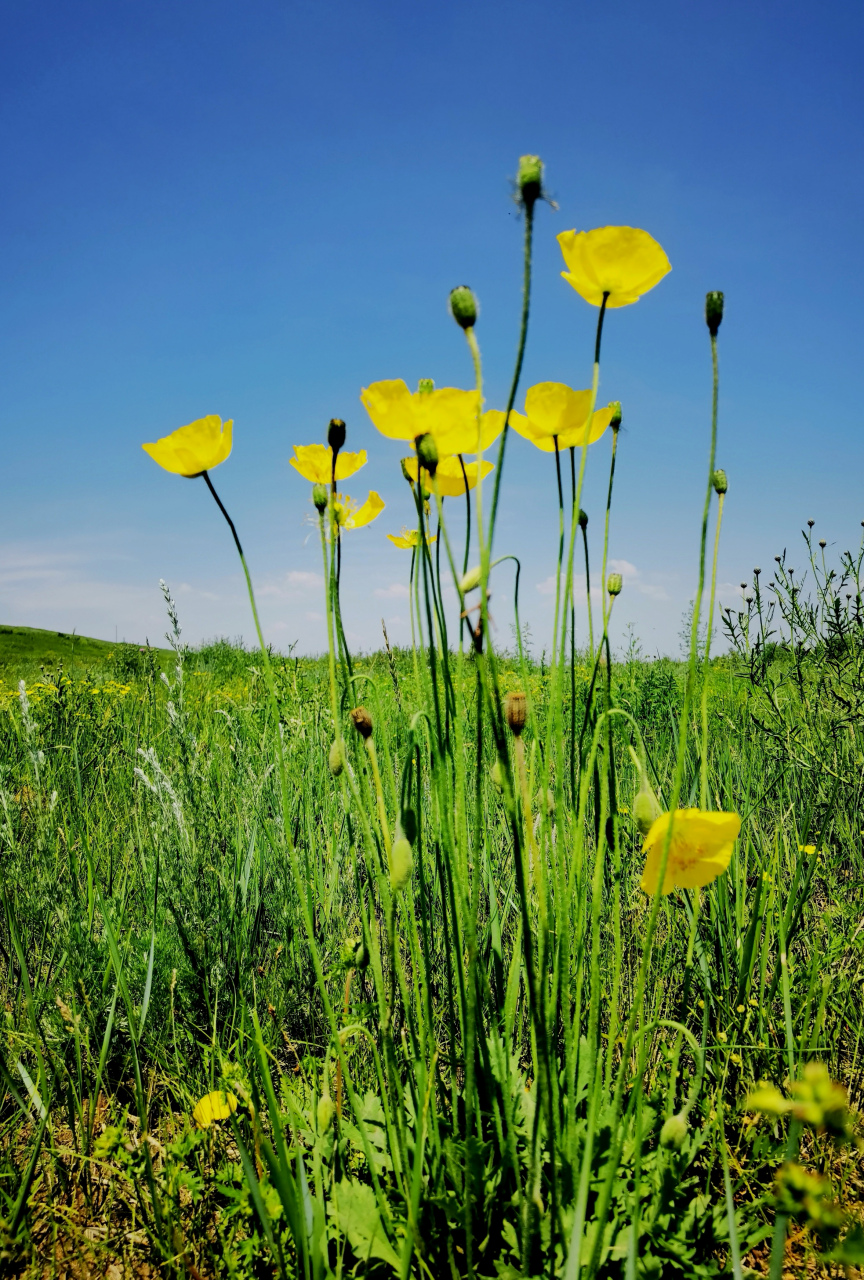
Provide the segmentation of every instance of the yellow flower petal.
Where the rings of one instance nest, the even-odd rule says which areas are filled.
[[[586,232],[566,231],[557,236],[568,270],[560,273],[587,302],[600,306],[604,292],[608,292],[607,308],[617,308],[635,302],[658,283],[672,268],[661,246],[644,230],[623,226],[597,228]]]
[[[193,1111],[193,1118],[200,1128],[204,1129],[209,1127],[216,1120],[223,1120],[236,1111],[238,1104],[238,1100],[232,1093],[220,1090],[211,1092],[200,1099]]]
[[[353,501],[349,498],[344,498],[340,495],[337,501],[337,517],[340,525],[346,529],[354,529],[362,527],[374,521],[384,508],[385,504],[376,491],[370,491],[367,500],[359,508],[355,508]]]
[[[210,415],[184,426],[153,443],[142,443],[142,448],[166,471],[190,478],[212,469],[226,459],[231,452],[233,420],[227,420],[223,426],[221,418],[216,415]]]
[[[415,530],[409,530],[403,527],[401,535],[386,535],[393,545],[401,549],[415,549],[419,544],[420,538],[419,531]],[[427,544],[430,545],[436,541],[436,535],[427,535]]]
[[[556,430],[549,431],[548,427],[558,428],[558,451],[573,447],[581,447],[584,442],[591,391],[573,391],[563,384],[547,383],[530,388],[526,396],[526,415],[511,412],[510,423],[512,428],[542,451],[554,453]],[[588,445],[595,443],[604,433],[612,419],[614,408],[610,405],[593,413],[587,440]]]
[[[478,470],[484,479],[494,468],[494,464],[484,459],[481,464],[477,462],[464,463],[465,475],[462,469],[463,465],[458,457],[448,457],[439,462],[436,474],[440,495],[453,497],[465,495],[466,490],[466,478],[468,491],[475,488],[478,481]]]
[[[653,895],[657,889],[664,844],[669,825],[673,820],[673,828],[662,892],[666,894],[676,887],[685,888],[700,887],[715,880],[728,866],[740,828],[740,819],[736,813],[707,812],[696,809],[683,809],[671,814],[667,812],[657,818],[646,835],[643,847],[646,859],[640,886],[647,893]]]
[[[384,436],[393,439],[412,440],[416,435],[412,394],[404,381],[400,379],[379,381],[361,390],[360,398],[376,429]]]
[[[374,383],[361,390],[361,400],[377,430],[388,438],[412,441],[418,436],[428,432],[433,435],[441,455],[463,452],[478,452],[477,401],[477,392],[446,387],[426,392],[410,392],[404,380],[387,380]]]
[[[328,485],[332,482],[332,451],[329,445],[313,444],[306,446],[293,446],[296,457],[289,460],[302,477],[310,482]],[[339,481],[350,477],[366,464],[367,456],[365,449],[357,453],[339,452],[336,462],[335,479]]]

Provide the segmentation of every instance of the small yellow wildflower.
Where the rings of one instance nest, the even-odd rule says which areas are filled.
[[[312,483],[331,484],[333,479],[333,451],[329,445],[313,444],[306,446],[293,446],[296,457],[289,460],[291,465],[305,479]],[[367,463],[367,455],[365,449],[355,453],[341,451],[336,455],[335,480],[340,481],[353,475]]]
[[[536,384],[527,390],[525,404],[525,414],[511,413],[510,423],[514,430],[543,451],[554,452],[556,439],[559,450],[595,443],[604,433],[612,419],[616,407],[611,404],[594,412],[589,426],[592,392],[588,390],[576,391],[563,383],[548,382]]]
[[[224,424],[218,415],[209,415],[180,428],[155,442],[142,444],[142,448],[166,471],[192,478],[212,469],[226,459],[231,454],[233,420],[227,420]]]
[[[466,491],[465,480],[469,490],[475,488],[479,477],[484,478],[494,469],[494,464],[489,461],[461,463],[459,456],[448,456],[439,461],[436,472],[439,492],[442,497],[456,497],[464,495]],[[418,473],[418,460],[414,456],[402,459],[403,469],[416,484]],[[424,492],[434,492],[429,486],[428,472],[424,472],[422,478]],[[463,464],[465,471],[463,475]]]
[[[722,1043],[726,1043],[728,1039],[727,1033],[721,1030],[717,1032],[717,1037],[718,1041]]]
[[[730,1053],[730,1061],[735,1065],[740,1067],[742,1064],[742,1058],[740,1054],[736,1052]]]
[[[404,381],[399,379],[375,382],[362,389],[360,398],[377,430],[387,438],[414,442],[417,437],[428,433],[433,436],[440,456],[463,453],[474,454],[489,446],[503,428],[503,414],[481,414],[478,433],[478,393],[455,388],[423,389],[412,393]]]
[[[740,1013],[746,1011],[746,1007],[743,1003],[736,1006],[736,1012]]]
[[[203,1129],[208,1128],[216,1120],[222,1120],[227,1118],[236,1111],[238,1104],[237,1098],[231,1093],[223,1090],[210,1092],[200,1099],[193,1111],[193,1118],[198,1126]]]
[[[755,997],[750,997],[748,1002],[752,1008],[758,1008],[758,1002]]]
[[[348,530],[359,528],[368,524],[375,520],[384,508],[385,504],[378,493],[370,490],[367,501],[358,507],[352,498],[347,495],[338,495],[334,505],[337,522],[341,528]]]
[[[412,549],[418,547],[420,540],[420,535],[418,530],[408,530],[404,526],[400,535],[394,535],[390,534],[386,535],[389,541],[398,548],[403,549]],[[436,536],[431,536],[427,535],[427,543],[431,544],[436,541]]]
[[[672,269],[668,258],[660,245],[644,230],[623,226],[606,226],[585,232],[567,231],[559,234],[557,238],[568,269],[560,274],[589,303],[600,306],[606,292],[608,308],[618,308],[635,302],[658,283]]]
[[[652,895],[657,891],[662,855],[670,821],[673,827],[666,869],[661,892],[666,895],[674,888],[693,888],[709,884],[727,869],[740,828],[740,819],[736,813],[707,812],[696,809],[682,809],[675,812],[661,814],[654,822],[645,838],[643,850],[647,855],[641,881],[642,890]]]

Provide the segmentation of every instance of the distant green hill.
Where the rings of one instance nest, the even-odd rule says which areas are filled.
[[[77,665],[89,667],[109,662],[126,646],[124,642],[117,644],[74,634],[29,627],[0,625],[0,669],[5,669],[5,675],[13,675],[16,668],[24,669],[43,664],[53,666],[62,661],[67,670]],[[164,657],[170,656],[169,650],[155,650],[161,666]]]

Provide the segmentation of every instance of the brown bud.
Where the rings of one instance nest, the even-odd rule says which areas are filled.
[[[508,726],[515,737],[519,737],[524,729],[527,719],[527,700],[524,692],[510,692],[507,697],[505,705],[505,715]]]
[[[369,712],[364,706],[358,706],[351,710],[350,716],[354,725],[358,732],[364,739],[368,739],[372,735],[373,729],[373,722]]]

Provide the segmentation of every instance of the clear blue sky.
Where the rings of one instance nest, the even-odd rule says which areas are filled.
[[[538,208],[534,306],[523,384],[552,379],[587,387],[595,313],[561,279],[557,231],[619,222],[647,228],[666,248],[674,271],[638,304],[608,316],[601,394],[625,405],[611,554],[628,565],[616,630],[632,619],[647,650],[677,651],[681,614],[693,592],[701,487],[707,458],[710,366],[702,309],[706,289],[725,290],[719,459],[730,481],[720,575],[725,595],[785,546],[797,548],[806,518],[840,551],[858,540],[864,507],[861,389],[864,9],[859,4],[767,2],[480,0],[302,2],[15,0],[6,6],[0,62],[0,158],[5,188],[0,208],[0,430],[0,621],[157,640],[165,629],[158,578],[172,585],[188,639],[252,633],[230,538],[203,485],[162,474],[139,446],[206,412],[235,418],[235,453],[213,476],[246,542],[271,640],[314,652],[325,644],[308,486],[287,466],[292,444],[320,440],[331,415],[347,419],[350,447],[369,449],[369,464],[348,491],[379,490],[388,506],[376,524],[346,542],[345,623],[357,646],[378,646],[383,615],[394,641],[407,641],[406,557],[384,539],[412,520],[409,494],[398,470],[399,447],[376,436],[357,398],[361,385],[388,376],[468,387],[472,374],[462,335],[445,313],[448,289],[465,281],[479,293],[488,405],[502,407],[516,344],[522,230],[509,186],[520,152],[540,152],[559,211]],[[557,521],[552,460],[514,437],[507,460],[497,549],[524,556],[523,608],[539,647],[548,633]],[[608,442],[593,451],[585,505],[599,533]],[[501,590],[492,604],[505,640],[510,613]]]

